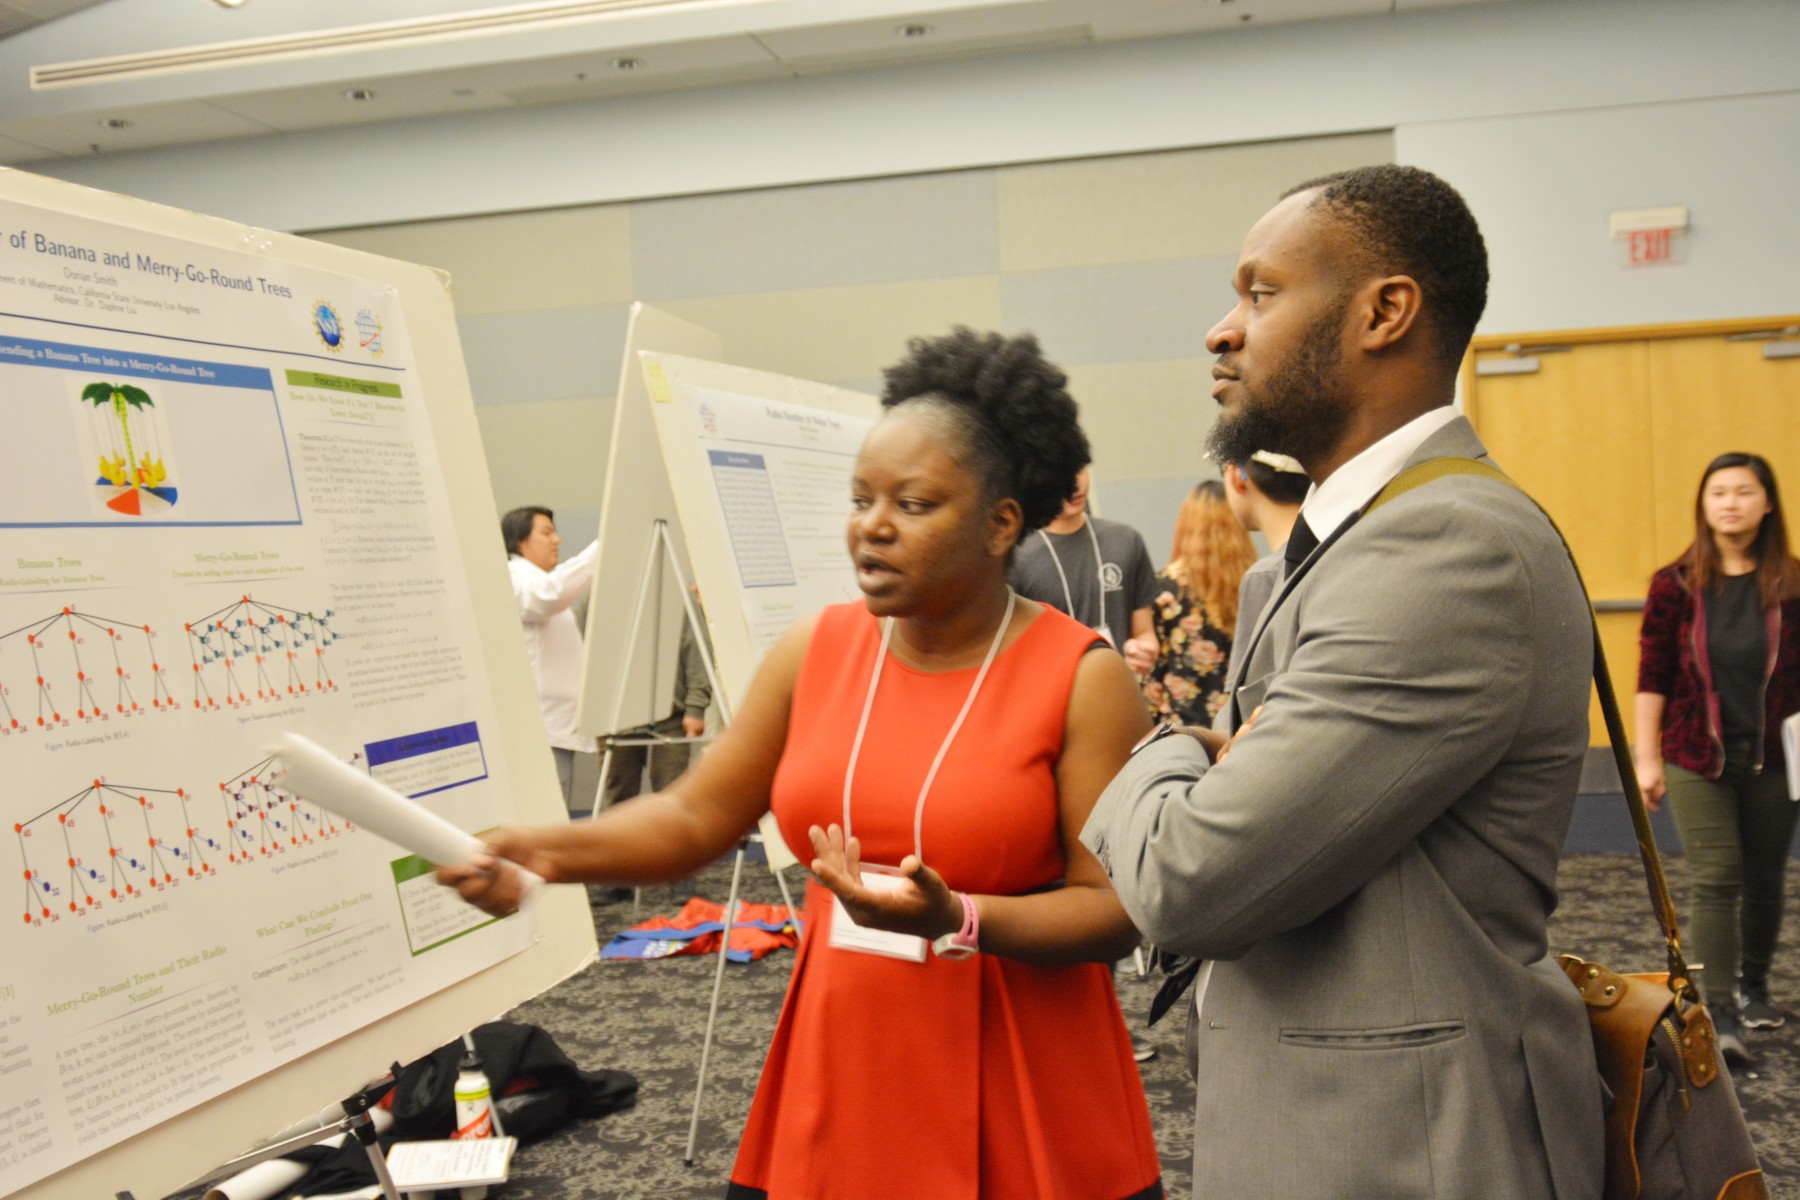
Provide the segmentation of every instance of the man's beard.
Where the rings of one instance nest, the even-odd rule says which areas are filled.
[[[1235,412],[1221,412],[1207,440],[1208,455],[1219,463],[1244,463],[1260,450],[1286,454],[1307,465],[1327,457],[1341,444],[1353,412],[1343,395],[1340,362],[1342,321],[1348,305],[1340,302],[1309,327],[1290,359],[1256,387],[1242,380],[1243,399]]]

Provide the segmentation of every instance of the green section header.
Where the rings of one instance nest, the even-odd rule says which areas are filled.
[[[396,884],[402,884],[414,879],[431,874],[436,871],[436,865],[419,856],[413,855],[392,860],[391,867]]]
[[[287,384],[296,387],[309,387],[361,395],[379,396],[397,399],[402,395],[400,386],[393,384],[306,371],[288,370],[286,374]]]

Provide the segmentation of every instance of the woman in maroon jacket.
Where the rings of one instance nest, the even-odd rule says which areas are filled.
[[[1653,811],[1668,794],[1692,879],[1691,939],[1723,1053],[1735,1065],[1750,1066],[1741,1029],[1777,1027],[1784,1017],[1769,997],[1768,978],[1782,915],[1786,862],[1799,808],[1788,796],[1780,724],[1800,708],[1800,563],[1791,556],[1775,478],[1761,456],[1731,452],[1707,466],[1696,500],[1696,539],[1678,560],[1653,575],[1643,617],[1636,715],[1636,775]]]

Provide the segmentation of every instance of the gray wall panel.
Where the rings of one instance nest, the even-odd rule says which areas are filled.
[[[600,306],[478,315],[459,318],[458,323],[473,396],[478,406],[612,395],[617,387],[628,318],[628,305]]]
[[[984,170],[642,202],[632,205],[633,273],[639,296],[647,301],[994,273],[999,266],[995,172]]]
[[[1229,276],[1236,262],[1234,256],[1042,270],[1006,274],[1001,279],[1003,309],[1007,330],[1036,332],[1050,358],[1062,364],[1098,363],[1204,357],[1204,334],[1230,308]]]

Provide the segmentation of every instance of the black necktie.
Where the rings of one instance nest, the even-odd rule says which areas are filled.
[[[1319,540],[1303,516],[1297,518],[1284,549],[1284,559],[1291,569],[1303,562],[1319,544]]]

